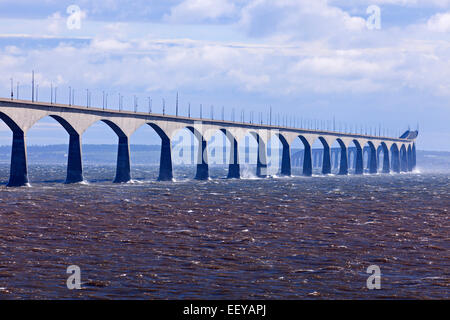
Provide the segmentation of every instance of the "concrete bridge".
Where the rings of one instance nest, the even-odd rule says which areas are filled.
[[[49,116],[56,120],[69,134],[69,141],[66,183],[74,183],[83,181],[83,173],[81,139],[83,132],[96,122],[103,121],[115,132],[118,138],[117,168],[114,183],[128,182],[131,178],[129,138],[141,126],[148,125],[154,129],[161,139],[161,147],[159,180],[172,180],[172,139],[179,130],[186,129],[190,130],[198,141],[199,145],[196,161],[197,170],[195,178],[201,180],[208,179],[209,175],[207,143],[217,131],[223,132],[230,143],[228,178],[240,178],[240,168],[238,152],[238,146],[245,136],[249,134],[255,138],[258,148],[256,166],[256,174],[260,177],[267,177],[267,143],[274,136],[278,137],[282,145],[281,160],[281,175],[291,175],[291,145],[298,138],[304,145],[301,162],[304,176],[312,175],[314,163],[319,164],[324,175],[332,172],[332,159],[339,164],[338,174],[349,175],[350,163],[354,169],[350,170],[354,174],[364,174],[364,151],[368,154],[368,172],[374,174],[379,170],[380,153],[383,159],[381,169],[382,173],[412,171],[416,165],[416,152],[415,141],[418,135],[418,131],[408,131],[399,138],[385,137],[286,127],[264,124],[256,124],[218,120],[192,118],[139,112],[107,110],[105,109],[19,100],[0,99],[0,117],[12,131],[12,146],[10,176],[8,186],[22,186],[28,184],[26,140],[27,131],[40,119]],[[312,146],[317,139],[323,146],[319,157],[313,151]],[[337,154],[331,147],[336,140],[340,146]]]

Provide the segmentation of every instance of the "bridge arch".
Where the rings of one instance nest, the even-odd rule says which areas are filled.
[[[302,143],[304,147],[303,162],[303,169],[302,171],[303,175],[308,176],[312,176],[312,166],[313,168],[312,161],[312,147],[310,141],[303,135],[298,135],[298,137]]]
[[[22,132],[22,135],[24,132],[15,121],[6,114],[2,112],[0,112],[0,119],[10,128],[13,133],[16,132]]]
[[[58,115],[50,114],[49,116],[56,120],[66,130],[69,135],[68,161],[67,166],[67,172],[66,183],[75,183],[80,182],[84,180],[83,173],[82,159],[81,140],[81,135],[75,129],[67,120],[62,117]]]
[[[391,168],[393,172],[398,173],[400,172],[400,151],[397,144],[395,143],[393,143],[391,147]]]
[[[390,171],[390,159],[389,150],[385,142],[381,142],[377,149],[377,162],[378,166],[376,167],[381,168],[381,169],[383,173],[389,173]]]
[[[27,157],[26,150],[25,133],[14,120],[12,120],[9,116],[2,112],[0,112],[0,119],[9,127],[12,132],[12,141],[11,154],[10,173],[9,180],[7,186],[11,187],[27,185],[29,181],[28,178],[28,174]]]
[[[371,141],[367,141],[363,149],[364,154],[368,155],[367,156],[366,168],[368,169],[370,174],[376,174],[377,172],[377,153],[376,148],[373,142]]]
[[[267,140],[267,136],[263,137],[260,132],[258,132],[254,130],[249,130],[248,133],[256,140],[257,146],[256,176],[262,178],[268,177],[267,176],[268,172],[267,167],[267,146],[266,148]]]
[[[240,177],[239,151],[239,146],[237,138],[235,137],[231,131],[226,129],[227,128],[221,128],[220,131],[224,133],[228,140],[230,144],[229,159],[229,163],[228,174],[227,178],[232,179],[239,179]]]
[[[198,180],[207,180],[209,177],[209,171],[207,151],[207,142],[203,135],[201,131],[194,126],[189,125],[185,128],[191,132],[197,140],[199,145],[196,160],[196,167],[197,165],[195,179]]]
[[[352,162],[352,166],[354,170],[354,174],[363,174],[364,170],[363,161],[363,149],[362,143],[360,143],[357,139],[353,139],[352,142],[354,146],[355,147],[351,150],[353,155],[351,156]]]
[[[268,169],[271,174],[278,174],[278,168],[279,170],[279,174],[283,176],[290,176],[292,172],[291,165],[291,147],[289,143],[284,135],[278,131],[269,131],[269,137],[267,145]],[[281,150],[281,158],[280,155],[280,148]]]
[[[330,145],[326,139],[322,136],[318,136],[318,141],[320,141],[323,147],[322,167],[322,174],[330,174],[331,172],[331,158]]]
[[[147,121],[146,123],[138,127],[136,131],[146,126],[152,128],[154,132],[158,135],[161,140],[160,159],[158,181],[173,181],[173,174],[172,151],[172,137],[169,137],[165,130],[164,130],[156,123]]]
[[[116,183],[123,183],[131,181],[130,149],[129,144],[129,138],[119,125],[112,120],[103,118],[101,118],[91,124],[83,133],[82,140],[85,142],[91,139],[95,139],[93,133],[101,130],[105,130],[110,134],[110,129],[114,132],[118,139],[118,144],[116,161],[116,165],[115,176],[113,182]]]
[[[341,175],[347,175],[348,173],[348,149],[346,144],[341,138],[337,138],[333,143],[331,146],[332,146],[337,143],[339,147],[339,151],[336,150],[331,150],[332,154],[331,155],[334,160],[335,167],[338,168],[338,174]]]
[[[408,169],[408,170],[410,173],[413,169],[413,152],[411,144],[409,144],[407,150]]]
[[[400,150],[400,171],[403,172],[407,172],[408,170],[408,160],[407,149],[404,143],[401,147]]]
[[[227,178],[240,178],[240,170],[238,156],[238,142],[237,140],[231,131],[225,128],[217,127],[207,128],[203,131],[202,135],[207,144],[207,147],[203,156],[208,162],[208,166],[210,170],[210,174],[212,173],[210,165],[223,166],[221,167],[228,165],[228,169]]]

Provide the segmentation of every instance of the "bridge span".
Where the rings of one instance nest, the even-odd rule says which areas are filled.
[[[277,136],[282,143],[281,162],[281,175],[291,175],[291,144],[299,138],[304,147],[301,157],[304,176],[311,176],[313,171],[313,157],[312,146],[317,139],[324,146],[320,157],[322,174],[330,174],[332,169],[332,144],[337,141],[339,145],[339,175],[349,175],[350,159],[354,174],[364,174],[363,156],[366,148],[368,155],[368,173],[376,174],[379,169],[380,154],[383,154],[382,173],[412,171],[416,165],[416,149],[415,142],[418,135],[418,131],[408,131],[398,138],[287,127],[267,124],[256,124],[231,121],[204,119],[139,112],[123,111],[49,103],[6,99],[0,98],[0,117],[12,131],[12,145],[10,175],[8,187],[28,185],[28,177],[26,139],[27,132],[40,119],[49,116],[56,120],[69,133],[69,144],[66,183],[74,183],[83,181],[83,173],[81,139],[83,132],[96,122],[103,121],[115,132],[118,138],[118,150],[115,183],[131,181],[130,149],[129,144],[130,137],[140,126],[149,125],[154,129],[161,139],[161,147],[159,180],[173,180],[172,159],[172,139],[179,130],[188,129],[194,134],[199,144],[196,160],[196,179],[203,180],[209,177],[207,143],[218,130],[224,133],[230,143],[228,171],[228,178],[240,178],[240,169],[238,146],[246,135],[250,134],[256,139],[258,147],[256,169],[257,177],[267,177],[267,143],[272,136]]]

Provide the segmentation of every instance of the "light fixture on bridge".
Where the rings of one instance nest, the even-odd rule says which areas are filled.
[[[32,72],[32,102],[34,102],[34,69]]]

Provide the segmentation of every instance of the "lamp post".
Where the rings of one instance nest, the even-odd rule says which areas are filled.
[[[34,102],[34,69],[32,72],[32,102]]]
[[[272,125],[272,106],[270,106],[269,117],[269,125]]]
[[[178,118],[178,93],[177,91],[176,98],[176,115]]]

